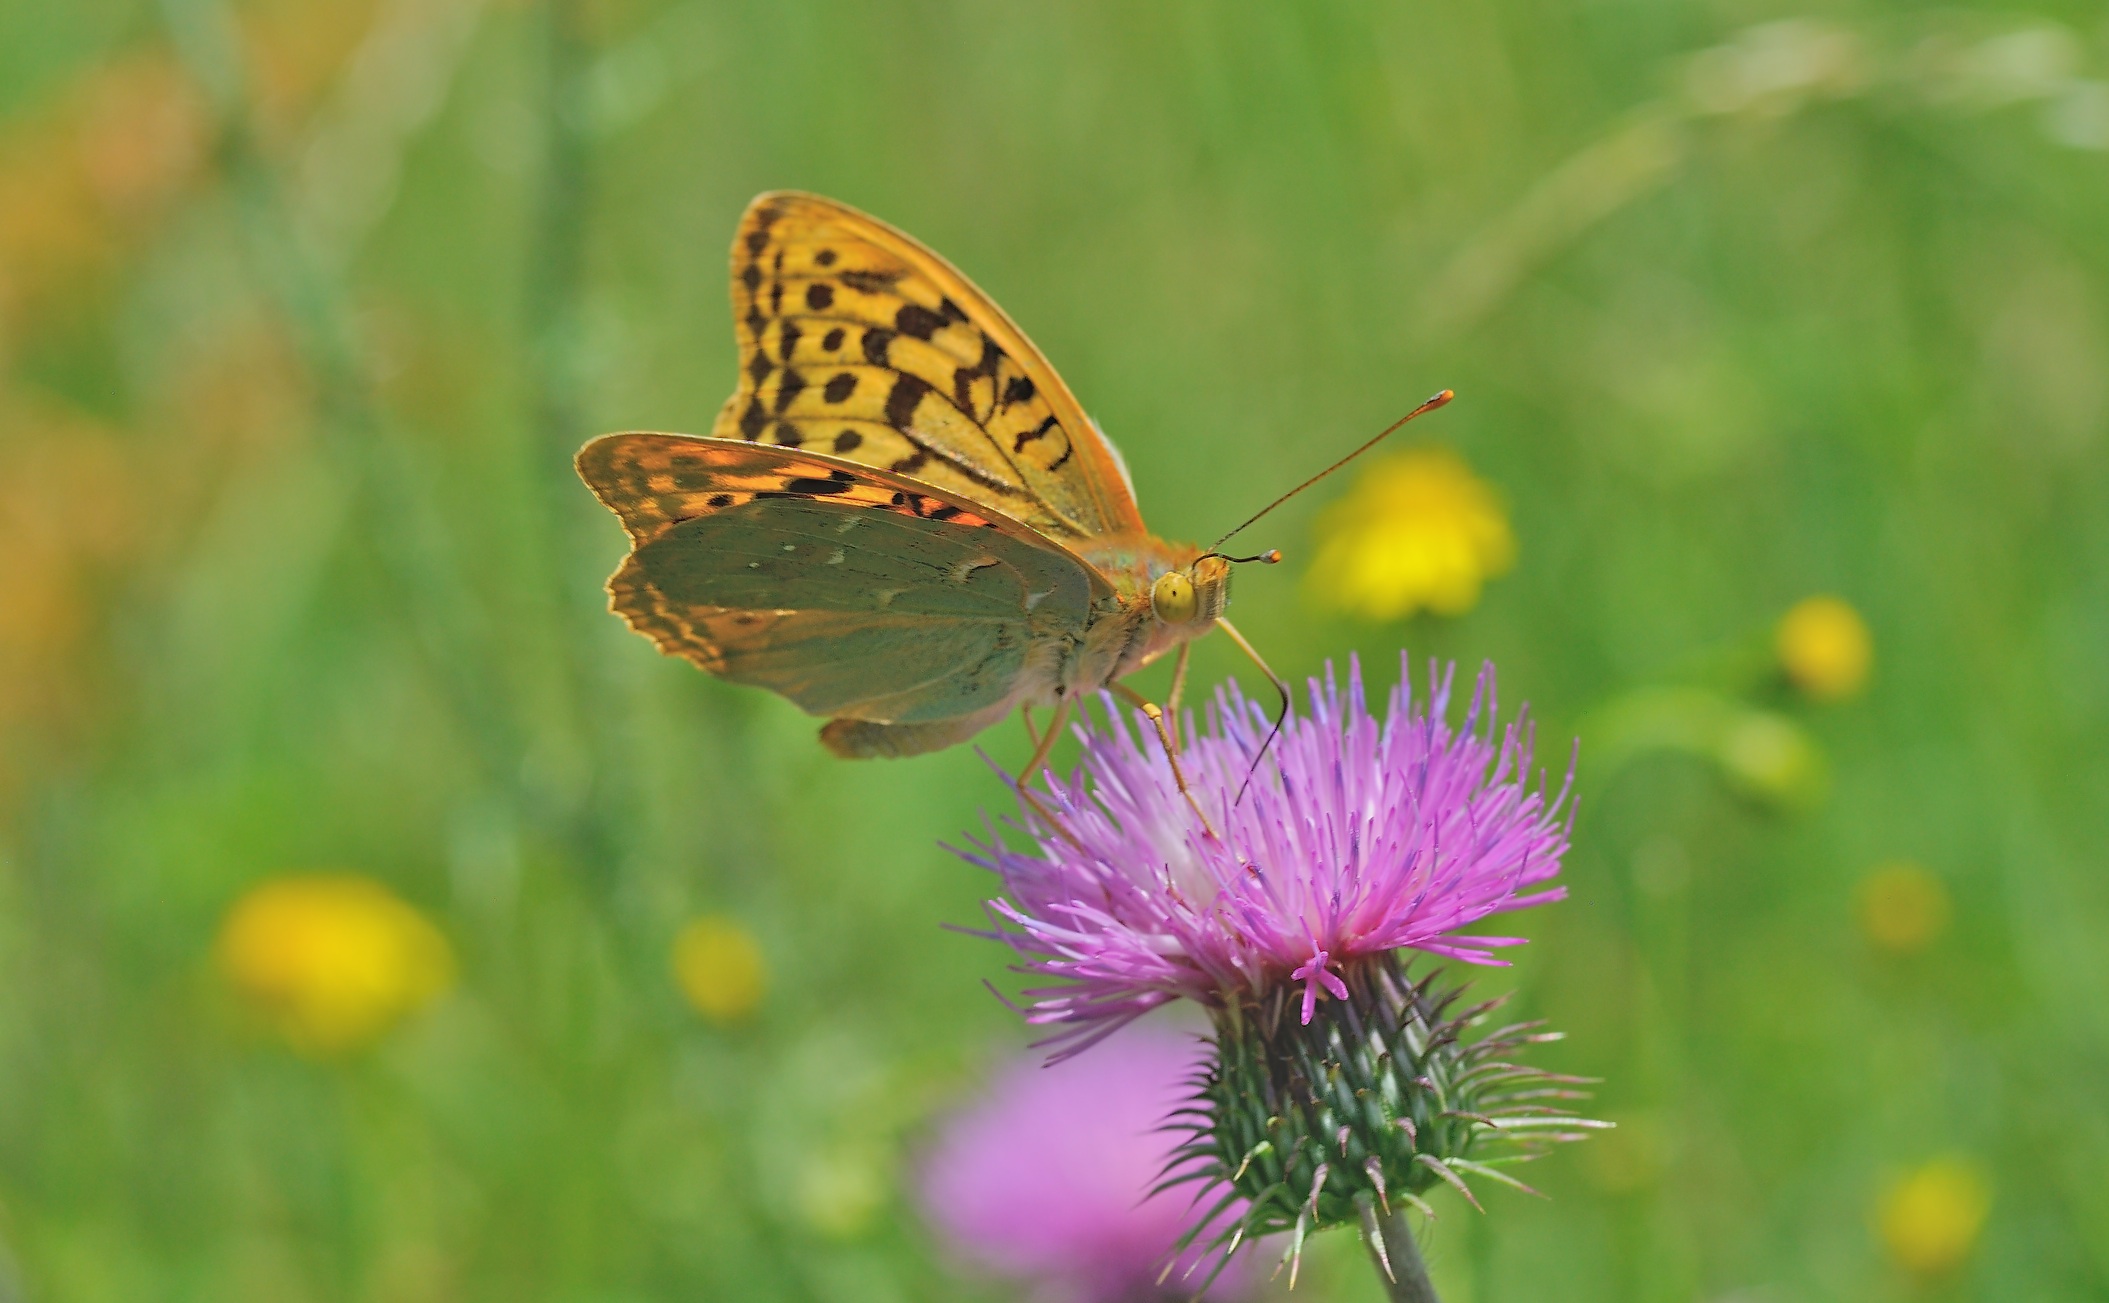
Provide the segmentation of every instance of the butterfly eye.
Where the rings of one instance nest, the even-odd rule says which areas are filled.
[[[1183,624],[1193,619],[1197,610],[1196,592],[1191,579],[1183,572],[1173,571],[1160,576],[1154,583],[1151,593],[1152,610],[1158,619],[1170,624]]]

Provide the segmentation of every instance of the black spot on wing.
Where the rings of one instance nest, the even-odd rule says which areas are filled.
[[[749,441],[756,441],[767,426],[768,416],[758,396],[752,399],[740,418],[739,427],[744,437]]]
[[[893,332],[882,329],[871,329],[866,332],[862,340],[862,351],[867,361],[876,366],[889,366],[888,351],[895,336]]]
[[[750,293],[759,287],[762,279],[762,274],[758,265],[750,262],[743,270],[741,274],[741,280]]]
[[[840,404],[852,396],[857,386],[857,377],[852,372],[841,372],[828,380],[822,393],[826,401],[832,404]]]
[[[849,492],[854,484],[832,478],[795,477],[785,484],[785,491],[791,494],[805,496],[828,496]]]
[[[929,341],[946,323],[942,316],[919,304],[909,303],[902,306],[896,313],[895,326],[900,333],[920,340]]]
[[[822,249],[816,256],[816,263],[822,267],[830,267],[836,262],[838,255],[834,249]]]
[[[1056,418],[1050,414],[1034,429],[1020,433],[1016,438],[1013,449],[1014,453],[1022,452],[1027,444],[1046,435],[1057,427]]]
[[[903,373],[898,375],[886,401],[885,412],[887,421],[897,428],[905,430],[912,422],[915,410],[925,395],[931,392],[932,386],[917,376]]]
[[[777,414],[783,413],[800,392],[807,386],[801,372],[787,368],[784,372],[775,398],[774,409]]]
[[[758,347],[747,368],[753,383],[757,388],[773,372],[775,363]]]
[[[861,433],[855,430],[842,430],[835,438],[833,445],[834,452],[838,454],[846,454],[855,450],[863,442]]]
[[[814,311],[824,311],[833,305],[834,291],[830,285],[816,283],[808,286],[805,296],[807,307]]]
[[[792,359],[794,350],[803,333],[793,322],[786,321],[780,326],[779,357],[787,365]]]
[[[1007,406],[1031,400],[1035,396],[1036,388],[1031,378],[1020,375],[1012,378],[1005,388],[1002,399],[1003,404]]]
[[[839,350],[844,341],[845,333],[842,327],[836,327],[829,330],[823,339],[822,346],[825,351],[832,352]]]
[[[748,250],[751,255],[758,256],[768,243],[768,231],[781,216],[781,210],[772,205],[760,209],[754,213],[755,230],[750,231],[746,239]]]
[[[975,366],[956,369],[954,373],[954,394],[956,404],[963,413],[973,413],[972,391],[974,381],[984,376],[993,380],[1006,356],[995,342],[984,335],[982,357]]]
[[[874,295],[886,292],[905,274],[904,269],[884,270],[851,270],[841,273],[839,278],[846,286],[863,294]]]

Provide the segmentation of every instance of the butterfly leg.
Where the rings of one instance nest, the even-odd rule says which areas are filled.
[[[1179,712],[1187,675],[1192,644],[1189,640],[1181,643],[1176,654],[1171,683],[1164,706],[1173,742],[1177,745],[1179,734]]]
[[[1032,707],[1028,705],[1021,705],[1019,709],[1021,721],[1031,743],[1038,749],[1040,741],[1040,736],[1034,725],[1032,715]]]
[[[1058,700],[1046,730],[1034,737],[1035,749],[1015,779],[1015,788],[1022,802],[1073,845],[1078,845],[1077,840],[1057,817],[1043,805],[1030,789],[1029,784],[1045,766],[1047,759],[1065,721],[1070,705],[1066,696]],[[1028,706],[1023,711],[1029,736],[1033,734]]]
[[[1166,720],[1165,712],[1157,705],[1148,701],[1132,688],[1117,683],[1111,686],[1123,699],[1142,711],[1153,725],[1166,752],[1178,790],[1187,801],[1201,823],[1203,829],[1210,838],[1220,840],[1203,810],[1188,785],[1178,758],[1178,751]]]

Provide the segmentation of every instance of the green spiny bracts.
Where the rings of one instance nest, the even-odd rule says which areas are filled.
[[[1437,991],[1438,967],[1414,983],[1396,953],[1348,965],[1341,971],[1349,996],[1319,1002],[1308,1025],[1300,1021],[1300,991],[1283,985],[1260,998],[1225,999],[1213,1012],[1215,1060],[1195,1081],[1196,1095],[1176,1120],[1194,1134],[1175,1154],[1163,1184],[1226,1188],[1200,1227],[1209,1227],[1242,1199],[1243,1214],[1217,1231],[1227,1255],[1243,1239],[1290,1230],[1292,1275],[1306,1234],[1337,1225],[1358,1225],[1375,1239],[1376,1217],[1399,1203],[1434,1216],[1420,1196],[1442,1182],[1479,1206],[1466,1178],[1476,1176],[1536,1193],[1500,1169],[1540,1156],[1548,1144],[1580,1139],[1587,1130],[1607,1125],[1565,1111],[1589,1079],[1556,1075],[1510,1061],[1509,1055],[1530,1044],[1560,1039],[1537,1023],[1515,1024],[1466,1040],[1507,997],[1452,1013],[1463,987]]]

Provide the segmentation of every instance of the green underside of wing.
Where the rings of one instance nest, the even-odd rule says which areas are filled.
[[[812,713],[898,723],[946,720],[990,709],[1011,698],[1036,640],[1080,638],[1089,618],[1090,573],[1065,553],[1035,548],[997,531],[810,498],[765,498],[678,525],[635,551],[614,582],[618,606],[665,647],[670,639],[653,624],[670,624],[712,647],[711,668],[724,678],[776,690]]]

